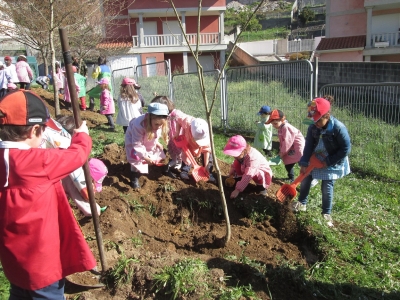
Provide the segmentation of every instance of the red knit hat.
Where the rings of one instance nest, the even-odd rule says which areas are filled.
[[[45,124],[50,117],[48,110],[41,98],[37,95],[30,91],[17,91],[9,93],[0,100],[0,124],[5,125],[18,125],[22,126],[40,124]]]

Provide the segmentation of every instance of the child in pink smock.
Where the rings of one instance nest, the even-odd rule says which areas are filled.
[[[235,186],[235,190],[231,193],[230,198],[236,198],[241,191],[242,193],[252,179],[262,189],[260,194],[267,195],[267,189],[271,183],[273,174],[268,162],[264,156],[256,149],[250,146],[242,136],[237,135],[230,138],[223,150],[224,154],[235,157],[235,159],[232,165],[229,173],[229,177],[235,177],[236,179],[240,179]]]
[[[66,107],[69,111],[72,111],[71,98],[71,96],[68,85],[67,77],[64,77],[64,99]],[[78,99],[79,96],[80,88],[77,81],[75,77],[74,78],[75,91]],[[77,70],[75,66],[72,66],[72,69],[75,74]]]
[[[131,185],[135,190],[140,188],[139,180],[141,172],[147,174],[149,165],[160,165],[166,156],[163,150],[163,145],[158,141],[161,136],[167,144],[168,142],[168,127],[167,118],[169,113],[168,108],[166,105],[159,103],[149,103],[147,113],[131,120],[125,135],[125,148],[127,159],[131,166],[132,177],[131,178]]]
[[[98,83],[98,85],[100,85],[102,91],[100,95],[100,113],[106,116],[110,130],[115,132],[115,127],[113,119],[113,116],[115,112],[115,106],[113,98],[109,89],[109,79],[107,78],[102,78]]]
[[[305,144],[305,140],[300,130],[289,124],[283,112],[279,110],[273,110],[270,115],[269,120],[265,123],[272,124],[273,127],[278,130],[278,137],[280,142],[279,151],[279,155],[285,165],[288,176],[290,182],[293,182],[295,177],[294,174],[294,165],[299,162],[301,157],[302,157]]]
[[[211,149],[209,139],[209,134],[208,125],[206,121],[186,114],[175,108],[174,103],[167,96],[157,96],[150,102],[155,103],[162,103],[168,106],[169,112],[168,123],[169,121],[169,136],[168,151],[171,158],[163,173],[175,179],[175,175],[170,171],[174,169],[181,169],[180,175],[182,179],[189,180],[189,172],[191,167],[191,163],[184,153],[182,153],[182,149],[177,147],[173,141],[177,137],[180,135],[184,135],[188,143],[188,148],[194,157],[198,157],[203,156],[203,164],[207,169],[210,176],[208,181],[215,182],[215,179],[211,173],[213,167],[212,162]]]

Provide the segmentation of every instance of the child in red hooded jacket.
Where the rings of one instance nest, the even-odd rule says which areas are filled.
[[[0,102],[0,192],[0,259],[5,275],[11,284],[10,299],[32,298],[37,299],[64,299],[65,276],[75,273],[93,269],[96,265],[96,261],[73,215],[60,180],[85,163],[90,153],[92,142],[85,122],[74,132],[69,149],[39,149],[45,124],[49,118],[48,110],[40,97],[29,91],[17,91],[7,94]]]

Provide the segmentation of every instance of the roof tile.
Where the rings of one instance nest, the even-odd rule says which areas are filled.
[[[109,49],[114,48],[112,49],[119,48],[130,48],[133,46],[133,42],[132,38],[128,37],[129,38],[124,38],[108,39],[104,39],[98,44],[97,44],[96,48],[105,48]]]
[[[357,36],[340,37],[332,38],[323,38],[319,44],[316,50],[319,51],[329,50],[342,49],[360,48],[364,48],[366,43],[366,36],[364,35],[361,35]]]

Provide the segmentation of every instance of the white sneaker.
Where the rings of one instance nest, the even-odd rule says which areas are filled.
[[[311,188],[315,187],[318,183],[318,180],[317,179],[313,179],[311,183]]]
[[[298,201],[292,203],[292,207],[291,208],[293,212],[305,212],[306,210],[306,204],[303,204]]]
[[[333,222],[331,215],[327,214],[323,214],[323,218],[325,219],[326,223],[329,227],[334,227]]]
[[[268,194],[267,190],[265,189],[261,191],[260,194],[265,196],[266,195]]]

